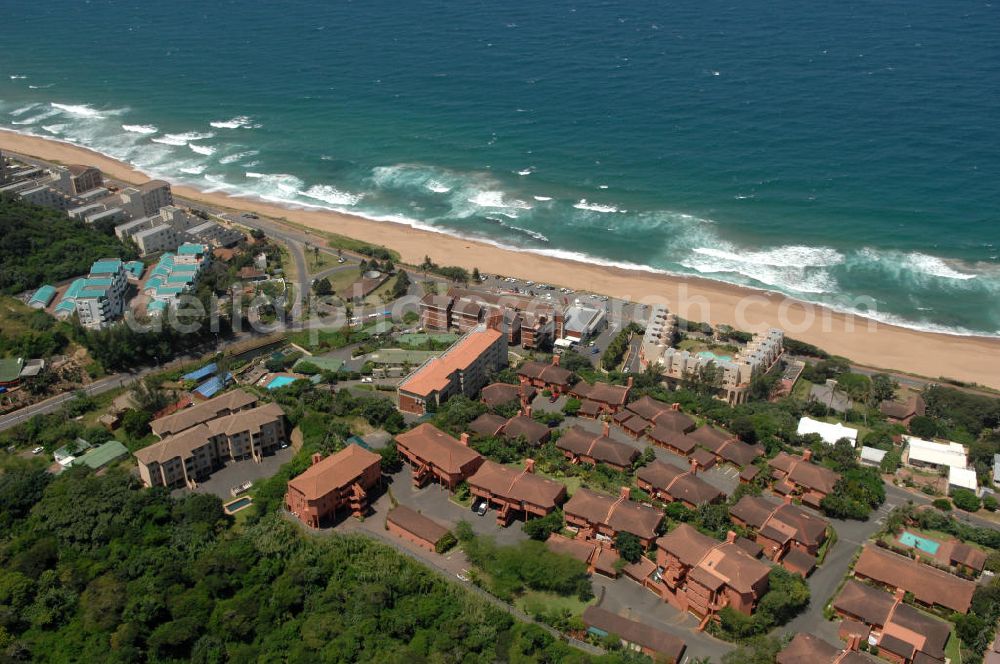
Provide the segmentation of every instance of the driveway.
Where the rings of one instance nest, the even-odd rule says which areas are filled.
[[[232,499],[231,489],[248,481],[254,481],[270,477],[277,473],[281,466],[290,461],[295,454],[294,448],[289,446],[269,456],[265,456],[260,464],[250,460],[228,462],[226,467],[216,472],[207,480],[201,483],[193,490],[184,488],[175,490],[173,494],[179,496],[189,493],[209,493],[217,496],[224,501]]]

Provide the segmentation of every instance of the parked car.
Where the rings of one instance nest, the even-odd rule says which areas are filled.
[[[33,449],[32,452],[33,455],[38,455],[44,452],[44,447],[40,446]]]
[[[600,348],[596,347],[593,347],[591,351],[592,354],[595,355],[599,354],[601,352]]]
[[[488,501],[484,499],[480,499],[473,502],[472,509],[473,512],[480,516],[484,516],[486,514],[488,507]]]

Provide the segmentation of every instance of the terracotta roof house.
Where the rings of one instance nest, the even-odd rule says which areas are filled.
[[[694,467],[706,470],[716,465],[717,458],[715,454],[703,448],[697,448],[688,456]]]
[[[661,597],[680,610],[692,612],[706,620],[726,606],[749,615],[769,586],[770,566],[756,559],[735,543],[736,534],[731,531],[726,541],[721,542],[700,533],[688,524],[680,524],[673,531],[657,540],[657,559]]]
[[[681,456],[686,456],[693,452],[697,446],[697,441],[685,432],[677,430],[671,427],[657,424],[647,433],[647,437],[651,442],[672,452]]]
[[[181,410],[150,422],[150,428],[157,436],[162,437],[174,434],[197,425],[219,417],[244,410],[254,406],[258,400],[256,396],[240,388],[223,394],[192,407]]]
[[[463,434],[461,442],[428,423],[423,423],[412,429],[396,436],[397,447],[400,453],[413,467],[413,484],[418,487],[424,486],[428,481],[435,480],[452,490],[476,471],[484,461],[483,457],[468,447],[468,434]]]
[[[900,555],[886,551],[874,545],[868,545],[863,550],[854,567],[854,577],[867,579],[892,589],[900,588],[912,594],[917,602],[930,606],[938,605],[963,614],[968,612],[975,587],[974,583]]]
[[[276,403],[269,403],[258,407],[223,415],[186,428],[136,452],[139,476],[147,487],[157,486],[174,487],[185,486],[192,488],[209,477],[229,461],[253,460],[259,462],[266,456],[274,453],[286,442],[284,413]]]
[[[507,421],[502,432],[503,436],[509,440],[521,439],[533,447],[537,447],[550,438],[551,430],[545,425],[535,420],[527,414],[523,415],[519,414]]]
[[[802,496],[802,501],[809,506],[818,507],[822,499],[833,492],[835,485],[840,478],[840,474],[822,466],[811,463],[811,450],[805,450],[802,456],[792,455],[782,452],[768,462],[775,480],[787,483],[791,488],[793,492]],[[774,485],[776,490],[781,488]],[[780,494],[788,491],[779,491]]]
[[[575,386],[570,389],[570,395],[576,397],[586,404],[590,402],[597,405],[599,413],[615,414],[624,408],[633,384],[633,378],[629,377],[625,386],[611,384],[599,381],[591,385],[583,381],[578,382]]]
[[[486,460],[473,475],[467,479],[472,494],[488,501],[497,511],[497,524],[506,527],[516,515],[521,514],[526,518],[545,516],[554,510],[566,499],[566,489],[563,484],[534,474],[534,460],[526,458],[524,469],[519,470]]]
[[[480,325],[469,331],[443,354],[428,360],[402,380],[397,389],[400,411],[416,414],[425,414],[428,404],[437,406],[459,393],[473,399],[486,383],[489,374],[499,370],[507,364],[507,337],[495,328],[497,321],[491,318],[487,325]]]
[[[313,454],[312,465],[301,474],[289,480],[285,500],[285,507],[308,527],[317,528],[331,517],[335,520],[339,511],[345,508],[358,518],[367,512],[369,503],[368,493],[381,479],[381,456],[352,444],[325,459],[319,454]]]
[[[639,399],[627,405],[627,410],[659,426],[661,425],[670,429],[687,433],[695,430],[696,424],[694,420],[680,411],[680,405],[676,403],[668,404],[644,395]]]
[[[742,442],[733,435],[705,424],[689,435],[697,444],[713,453],[719,463],[727,462],[739,467],[749,465],[759,456],[763,455],[763,448],[758,445],[752,446]]]
[[[725,499],[725,493],[696,476],[696,469],[685,470],[658,460],[655,460],[649,464],[639,468],[636,474],[639,488],[666,502],[679,502],[691,509],[707,504],[720,502]]]
[[[579,530],[578,537],[586,540],[597,539],[613,542],[619,532],[628,532],[638,537],[644,548],[648,548],[656,538],[656,532],[664,516],[659,510],[631,501],[628,488],[623,486],[620,496],[616,497],[597,493],[585,488],[578,489],[563,508],[567,526]]]
[[[534,399],[536,392],[534,388],[528,385],[515,385],[504,383],[492,383],[482,388],[480,395],[483,402],[490,408],[496,408],[514,402],[529,402]]]
[[[554,355],[551,363],[532,361],[524,362],[517,371],[521,384],[542,390],[549,389],[555,394],[561,394],[566,393],[570,390],[574,376],[572,372],[559,366],[559,355]]]
[[[748,484],[754,481],[761,470],[761,466],[749,465],[743,469],[739,475],[739,482],[742,484]]]
[[[618,442],[608,437],[609,425],[605,423],[603,435],[591,433],[579,426],[574,426],[564,431],[556,442],[556,446],[573,463],[583,462],[592,464],[603,463],[616,469],[624,471],[631,469],[631,465],[639,456],[639,451],[627,444]]]
[[[913,395],[907,401],[903,402],[892,400],[882,401],[879,407],[881,412],[890,422],[901,423],[908,426],[913,417],[920,415],[924,415],[926,410],[925,403],[921,396],[917,395]]]
[[[552,552],[571,557],[582,562],[587,565],[588,573],[599,573],[610,578],[617,578],[619,574],[617,564],[620,559],[616,552],[609,547],[604,546],[602,542],[592,540],[572,539],[553,532],[546,541],[547,548]]]
[[[479,435],[486,437],[490,437],[499,436],[507,422],[507,419],[499,415],[493,413],[487,412],[472,421],[469,425],[470,430]]]
[[[881,654],[891,660],[906,663],[944,663],[945,649],[951,630],[950,624],[903,603],[903,592],[898,590],[895,596],[854,580],[849,580],[832,603],[832,608],[842,617],[859,621],[871,628],[870,634],[875,636]]]
[[[795,505],[785,502],[776,504],[763,497],[747,495],[730,508],[730,515],[737,524],[749,529],[755,533],[756,542],[762,546],[767,557],[776,561],[781,559],[793,549],[815,556],[827,536],[828,522]]]
[[[813,555],[796,548],[792,548],[780,559],[780,565],[790,572],[798,574],[805,578],[809,577],[814,570],[817,564],[817,557]]]
[[[399,504],[386,515],[386,525],[389,532],[430,551],[435,551],[437,543],[449,532],[447,528],[410,508]]]
[[[881,661],[867,654],[853,650],[845,650],[835,646],[811,634],[801,632],[796,634],[786,647],[778,653],[775,660],[776,664],[876,664]]]
[[[629,435],[634,438],[639,439],[653,426],[652,422],[640,416],[633,415],[627,411],[621,411],[615,415],[616,419],[620,415],[628,415],[628,417],[620,418],[615,422]]]
[[[596,606],[591,605],[586,608],[582,615],[583,622],[590,630],[602,636],[611,635],[619,638],[625,648],[638,650],[655,661],[670,664],[676,664],[680,662],[686,647],[681,639],[653,627],[626,618]]]
[[[940,559],[947,560],[949,565],[965,570],[974,574],[979,574],[984,570],[987,559],[987,555],[984,551],[957,540],[952,540],[943,544],[936,555]]]

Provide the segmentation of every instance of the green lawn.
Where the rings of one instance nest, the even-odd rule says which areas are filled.
[[[962,660],[961,656],[960,641],[953,624],[947,645],[945,649],[945,656],[950,660],[950,664],[961,664]]]
[[[583,602],[576,596],[563,596],[548,592],[529,590],[515,600],[515,606],[531,616],[538,612],[538,608],[543,608],[550,611],[554,609],[565,609],[575,616],[579,616],[592,601]]]

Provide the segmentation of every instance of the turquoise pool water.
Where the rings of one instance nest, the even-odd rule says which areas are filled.
[[[244,497],[225,505],[225,510],[230,513],[233,513],[242,509],[248,506],[253,502],[252,498],[248,497]]]
[[[294,382],[296,379],[292,377],[286,376],[277,376],[267,383],[266,389],[271,390],[277,389],[288,385]]]
[[[732,361],[732,357],[728,355],[718,355],[713,353],[709,351],[702,351],[697,353],[698,356],[705,359],[717,361],[715,362],[720,363],[728,363]]]
[[[935,555],[941,543],[914,534],[908,531],[904,531],[899,538],[900,543],[912,547],[916,548],[931,555]]]

